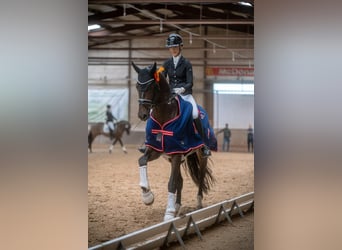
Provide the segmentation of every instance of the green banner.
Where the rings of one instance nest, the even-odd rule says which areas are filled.
[[[96,88],[88,88],[88,123],[99,122],[105,122],[105,117],[106,107],[109,103],[112,108],[112,112],[115,117],[119,120],[128,120],[128,104],[129,100],[128,95],[128,89],[118,89]]]

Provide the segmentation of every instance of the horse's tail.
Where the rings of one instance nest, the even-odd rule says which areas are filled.
[[[209,165],[213,162],[208,158],[199,158],[199,156],[195,153],[192,154],[188,156],[187,157],[185,163],[186,168],[195,184],[200,188],[202,188],[202,191],[206,194],[208,193],[215,181],[215,179],[212,174],[212,171]]]

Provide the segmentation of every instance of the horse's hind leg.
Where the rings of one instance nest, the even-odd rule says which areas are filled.
[[[197,200],[197,209],[199,209],[203,208],[202,199],[203,201],[203,194],[201,190],[198,191]]]
[[[197,209],[199,209],[203,208],[203,204],[202,202],[203,198],[203,194],[202,185],[204,176],[203,176],[201,172],[203,171],[200,171],[200,179],[199,177],[200,183],[198,187],[197,200]]]
[[[203,192],[206,193],[207,193],[210,188],[210,184],[211,180],[213,180],[211,175],[209,171],[208,170],[208,158],[204,158],[198,155],[197,156],[199,160],[199,181],[197,197],[197,207],[198,209],[203,208],[202,199],[203,201]]]
[[[179,181],[177,185],[176,200],[175,206],[176,210],[176,215],[179,216],[180,214],[181,203],[181,199],[183,184],[183,179],[180,171],[179,180]]]
[[[200,183],[198,187],[197,200],[197,209],[199,209],[203,208],[203,202],[202,204],[203,198],[203,192],[202,185],[204,177],[204,172],[203,174],[201,170],[200,171],[200,179],[199,177]]]
[[[179,185],[181,178],[180,164],[181,162],[181,155],[173,155],[171,159],[171,174],[169,179],[168,188],[168,201],[167,206],[164,217],[164,221],[169,220],[175,217],[176,215],[176,191],[177,191],[179,199],[180,197],[181,199],[181,190],[177,190],[182,185]]]
[[[91,132],[89,132],[88,135],[88,148],[90,153],[92,153],[92,147],[93,137]]]
[[[199,175],[198,178],[199,183],[198,184],[197,203],[197,209],[199,209],[203,208],[203,202],[202,204],[203,198],[203,190],[205,178],[206,172],[206,168],[208,160],[208,158],[204,158],[200,156],[198,152],[196,156],[198,160],[198,165],[199,169],[198,174]]]

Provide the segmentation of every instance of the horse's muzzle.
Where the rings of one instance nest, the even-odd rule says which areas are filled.
[[[138,115],[139,119],[143,121],[146,121],[149,117],[149,113],[141,112],[139,112]]]
[[[145,121],[149,118],[152,106],[152,105],[148,103],[149,104],[142,104],[140,103],[138,112],[138,116],[140,120]]]

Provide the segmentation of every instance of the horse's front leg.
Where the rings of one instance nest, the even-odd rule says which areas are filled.
[[[114,146],[117,141],[117,139],[116,139],[114,140],[113,140],[112,144],[111,144],[109,149],[109,153],[112,153],[113,149]]]
[[[127,154],[127,151],[121,139],[119,138],[115,140],[119,141],[120,144],[123,151],[123,152]],[[114,143],[113,144],[114,146]]]
[[[147,162],[156,159],[160,156],[160,153],[159,153],[148,148],[145,152],[144,155],[139,158],[139,164],[140,182],[139,184],[142,190],[142,199],[145,205],[149,205],[153,204],[154,200],[154,196],[150,189],[150,188],[147,171]]]
[[[181,190],[178,189],[183,186],[181,184],[180,186],[181,174],[180,168],[181,160],[181,155],[173,155],[171,159],[171,173],[168,184],[168,199],[166,211],[164,217],[164,221],[169,220],[175,217],[176,214],[176,191],[180,193],[177,196],[178,196],[179,200],[181,196]]]

